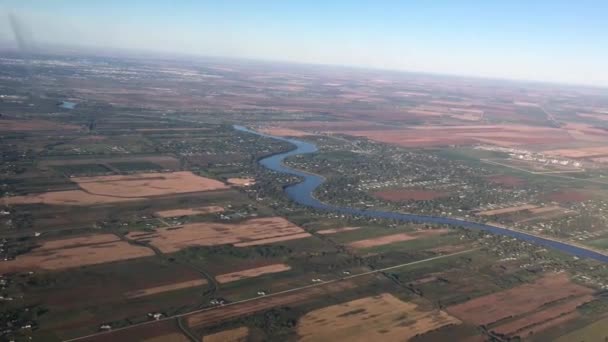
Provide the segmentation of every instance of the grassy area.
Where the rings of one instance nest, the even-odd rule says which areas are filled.
[[[597,239],[585,241],[583,242],[587,245],[604,249],[608,249],[608,237],[604,237],[604,238]]]
[[[105,166],[101,164],[69,164],[67,165],[57,165],[53,167],[57,172],[68,175],[81,175],[102,174],[111,172],[111,170]]]
[[[163,169],[161,166],[151,162],[145,161],[134,161],[132,162],[113,162],[109,164],[111,166],[123,172],[146,171],[155,171]]]

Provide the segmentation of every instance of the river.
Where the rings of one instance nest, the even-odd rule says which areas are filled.
[[[320,201],[313,196],[314,191],[325,181],[324,177],[288,167],[283,162],[285,158],[297,155],[314,153],[318,151],[315,144],[295,139],[273,136],[254,131],[242,126],[234,125],[235,129],[241,131],[293,144],[295,148],[287,152],[272,155],[259,160],[261,165],[271,170],[300,177],[304,181],[285,187],[284,190],[289,199],[301,205],[320,210],[359,216],[386,219],[391,219],[404,222],[444,224],[454,226],[461,226],[469,229],[486,231],[499,235],[507,236],[516,238],[549,248],[555,249],[577,257],[594,259],[608,264],[608,254],[604,254],[588,249],[583,246],[571,244],[538,236],[521,231],[517,231],[506,228],[454,218],[422,215],[373,210],[368,210],[330,205]]]

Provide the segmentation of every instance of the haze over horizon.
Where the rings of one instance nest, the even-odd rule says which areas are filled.
[[[35,44],[66,45],[100,49],[123,49],[141,51],[286,61],[291,62],[352,66],[484,77],[608,86],[608,70],[604,63],[608,54],[608,45],[602,43],[608,31],[608,23],[603,16],[608,10],[608,3],[600,1],[508,1],[485,3],[474,1],[437,1],[432,3],[385,1],[380,2],[364,1],[310,1],[303,3],[276,1],[249,2],[245,1],[177,1],[90,1],[60,0],[56,1],[8,0],[2,10],[5,19],[11,12],[28,32],[25,36]],[[15,42],[15,35],[9,19],[0,22],[0,42]]]

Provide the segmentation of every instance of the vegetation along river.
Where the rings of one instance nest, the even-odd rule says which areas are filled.
[[[580,245],[575,245],[535,235],[517,230],[454,218],[409,214],[394,212],[361,209],[335,206],[321,202],[313,196],[314,191],[325,181],[324,177],[288,167],[283,163],[284,159],[294,155],[314,153],[318,151],[316,145],[295,139],[273,136],[254,131],[242,126],[234,125],[235,129],[241,131],[294,144],[295,149],[260,159],[259,163],[263,166],[274,171],[301,177],[303,181],[283,188],[289,199],[301,205],[320,210],[359,216],[396,220],[404,222],[446,224],[444,225],[460,226],[470,229],[481,230],[504,236],[513,237],[546,247],[558,250],[578,257],[589,258],[608,263],[608,255],[592,250]]]

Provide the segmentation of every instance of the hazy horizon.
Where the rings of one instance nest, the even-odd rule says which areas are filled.
[[[385,1],[381,2],[330,2],[285,3],[276,1],[250,2],[229,1],[220,3],[184,1],[172,4],[162,1],[131,1],[126,4],[116,1],[18,1],[9,0],[1,9],[5,18],[12,14],[16,20],[3,20],[0,24],[0,42],[23,46],[63,46],[162,54],[219,57],[343,66],[477,77],[599,86],[608,86],[608,71],[603,62],[608,55],[608,46],[599,43],[608,29],[602,14],[608,10],[608,4],[597,1],[570,2],[558,1],[476,3],[471,1],[419,3]]]

